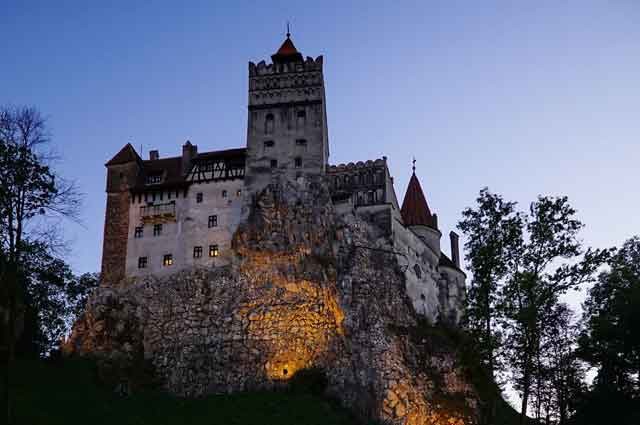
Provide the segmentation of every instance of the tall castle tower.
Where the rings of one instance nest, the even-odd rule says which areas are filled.
[[[271,56],[272,64],[267,64],[262,60],[257,65],[249,61],[249,87],[247,141],[247,150],[245,174],[245,185],[249,194],[255,193],[267,185],[275,175],[284,175],[293,179],[309,174],[325,173],[329,154],[322,55],[315,59],[308,56],[305,60],[295,47],[288,32],[287,37],[277,52]]]

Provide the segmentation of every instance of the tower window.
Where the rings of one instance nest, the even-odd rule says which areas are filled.
[[[296,146],[303,147],[305,147],[306,149],[307,144],[307,140],[305,139],[297,139],[295,143],[296,143]]]
[[[153,228],[153,236],[160,236],[162,233],[162,224],[155,224]]]
[[[148,263],[147,257],[139,257],[138,260],[138,268],[141,269],[146,268],[147,266],[147,261]]]
[[[270,167],[273,169],[277,168],[278,164],[278,161],[276,159],[272,159],[271,161],[270,159]]]
[[[228,194],[227,190],[222,190],[222,196],[223,198],[227,198]]]
[[[156,184],[161,183],[162,177],[162,175],[161,174],[157,174],[155,175],[151,175],[147,176],[146,180],[146,184]]]
[[[173,265],[173,259],[172,254],[167,254],[163,256],[163,266],[169,266]]]
[[[294,160],[295,168],[301,168],[302,166],[302,158],[300,157],[296,157]]]
[[[217,227],[218,223],[217,215],[210,215],[208,218],[208,228]]]
[[[265,134],[272,134],[274,130],[274,115],[270,113],[266,115],[265,120]]]
[[[239,197],[241,196],[242,192],[241,188],[240,190],[239,188],[236,193],[236,196]]]
[[[297,113],[297,122],[296,122],[298,127],[304,127],[306,119],[306,112],[303,110],[298,110]]]
[[[270,148],[274,147],[275,144],[273,140],[267,140],[269,141],[264,141],[264,148]]]
[[[196,194],[196,201],[197,203],[201,203],[203,200],[203,192],[202,194],[201,192]]]
[[[201,258],[202,256],[202,246],[195,246],[193,250],[193,258]]]
[[[139,238],[143,237],[143,226],[137,226],[136,228],[135,226],[134,236],[135,238]]]
[[[219,249],[218,245],[210,245],[209,248],[209,257],[218,257],[219,255]]]
[[[422,277],[422,271],[418,264],[415,264],[413,268],[414,268],[414,271],[418,279],[421,279]]]

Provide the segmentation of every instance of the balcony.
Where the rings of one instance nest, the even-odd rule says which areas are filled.
[[[171,202],[169,203],[157,204],[153,205],[145,206],[140,207],[140,215],[142,223],[159,223],[169,221],[175,221],[176,215],[176,209],[175,202]]]

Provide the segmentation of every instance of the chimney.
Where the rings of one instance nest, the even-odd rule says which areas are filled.
[[[190,170],[191,162],[197,155],[197,145],[192,145],[188,139],[184,145],[183,144],[182,151],[182,162],[181,160],[182,168],[182,174],[184,175]]]
[[[452,260],[456,266],[456,267],[460,268],[459,245],[459,238],[458,234],[453,231],[450,232],[451,252]]]
[[[149,153],[149,159],[152,160],[158,160],[159,158],[159,151],[157,150],[150,150]]]

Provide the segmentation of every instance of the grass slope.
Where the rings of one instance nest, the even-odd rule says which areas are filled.
[[[13,378],[11,394],[15,423],[22,425],[90,424],[97,425],[211,425],[215,424],[236,425],[261,425],[265,424],[284,425],[309,425],[319,424],[353,425],[357,423],[349,413],[316,396],[284,392],[263,392],[213,396],[200,399],[182,399],[156,392],[142,393],[123,398],[95,384],[93,370],[89,363],[74,361],[49,362],[20,360],[11,374]]]

